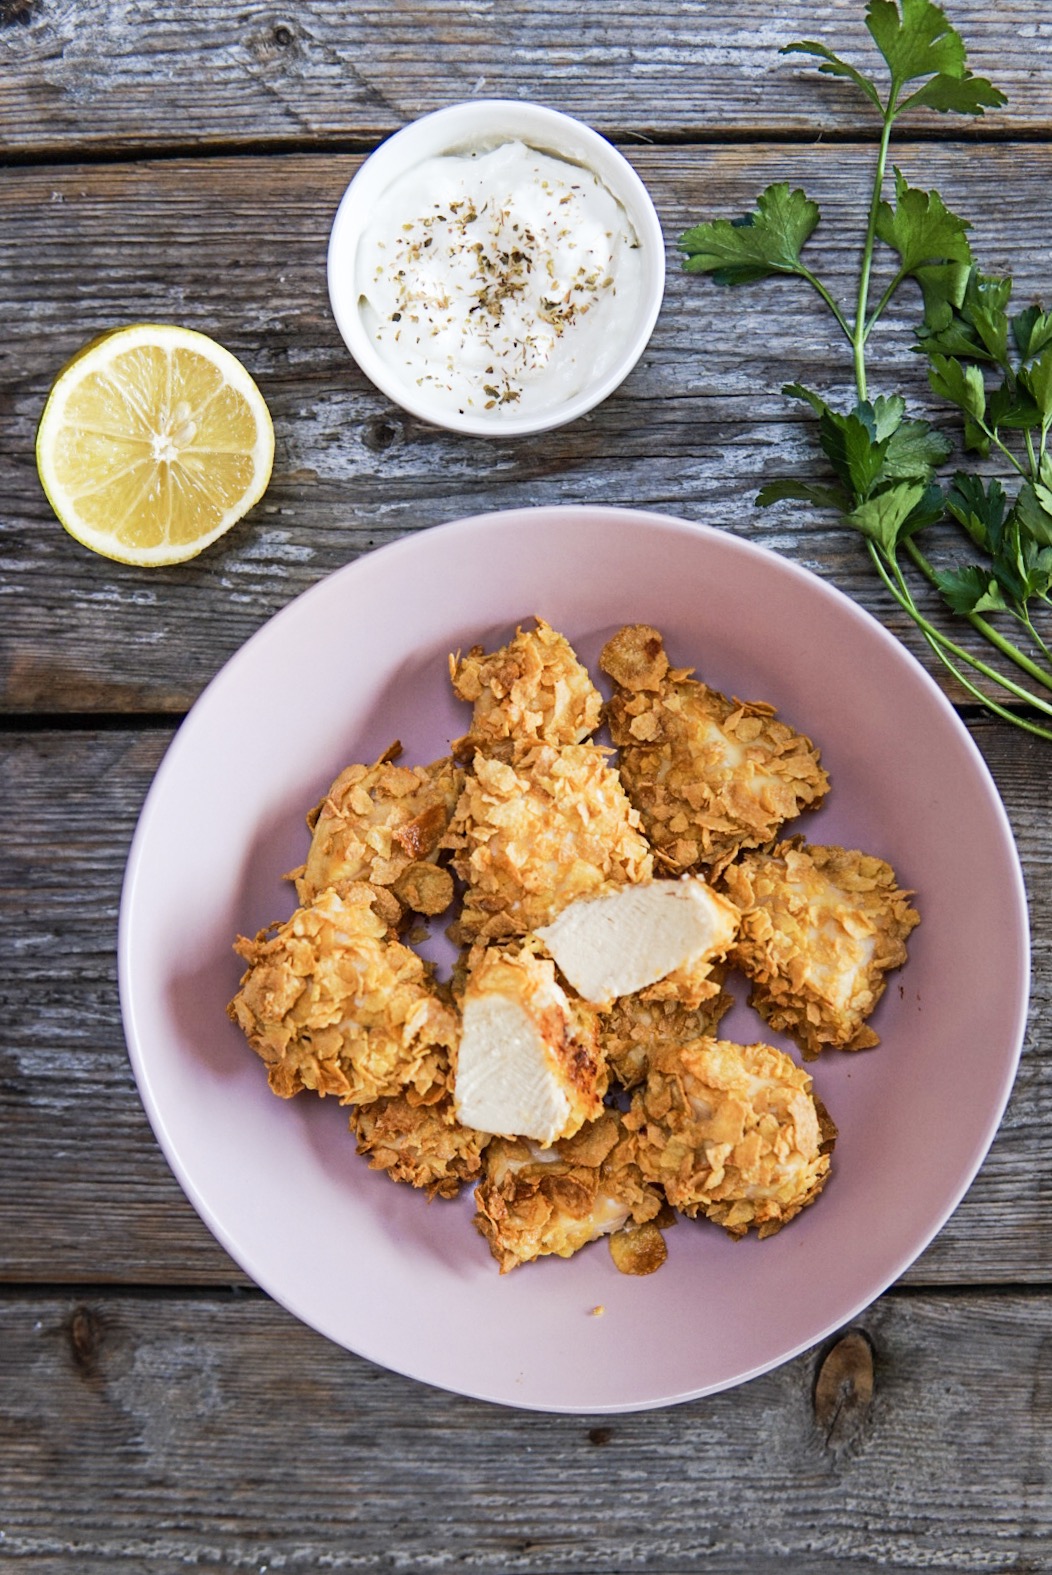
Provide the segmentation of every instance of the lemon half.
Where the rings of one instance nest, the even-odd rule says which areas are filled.
[[[273,426],[265,401],[247,370],[230,352],[204,334],[174,325],[139,324],[116,329],[87,344],[63,369],[51,390],[38,427],[36,450],[38,472],[47,498],[65,529],[82,544],[107,557],[135,565],[175,564],[192,558],[234,525],[261,498],[271,475],[274,450]]]

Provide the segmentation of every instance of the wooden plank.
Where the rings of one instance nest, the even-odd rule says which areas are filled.
[[[139,1572],[308,1569],[425,1571],[455,1567],[535,1575],[625,1571],[774,1575],[789,1566],[824,1575],[884,1568],[970,1572],[1047,1570],[1052,1559],[1050,1464],[1052,1299],[1047,1293],[887,1296],[844,1337],[736,1390],[662,1411],[610,1416],[562,1416],[515,1412],[439,1392],[369,1366],[311,1333],[263,1298],[92,1296],[78,1299],[29,1294],[0,1301],[0,1492],[5,1506],[0,1554],[35,1575]]]
[[[459,100],[490,96],[548,102],[616,136],[717,138],[776,129],[807,137],[872,127],[871,113],[843,84],[821,79],[807,62],[780,58],[779,47],[797,38],[816,38],[877,74],[878,58],[863,28],[863,7],[854,0],[831,0],[817,17],[807,0],[784,0],[774,16],[724,0],[582,6],[575,0],[478,0],[386,0],[350,8],[333,0],[304,0],[283,9],[257,3],[232,8],[215,0],[196,0],[191,21],[177,0],[130,8],[96,0],[6,0],[0,10],[0,129],[5,153],[55,158],[76,150],[105,152],[180,147],[315,145],[376,140],[414,117]],[[1009,96],[1008,107],[988,119],[995,132],[1047,132],[1052,125],[1052,43],[1031,0],[1003,0],[995,9],[975,0],[956,0],[947,9],[967,42],[972,69],[990,75]],[[971,122],[955,120],[950,135],[973,134]],[[945,134],[945,123],[928,114],[920,122]]]
[[[0,1282],[229,1284],[244,1281],[180,1193],[146,1122],[125,1052],[117,1000],[115,945],[119,892],[126,854],[141,802],[168,740],[168,731],[7,733],[0,744],[0,890],[12,921],[0,930],[0,973],[4,1026],[0,1057]],[[1046,836],[1048,747],[993,723],[975,729],[1015,825],[1035,919],[1034,982],[1030,1026],[1017,1084],[1000,1132],[974,1185],[949,1223],[906,1277],[911,1285],[1047,1282],[1052,1278],[1052,1162],[1046,1137],[1052,1120],[1049,1025],[1052,1016],[1052,949],[1044,916],[1052,905],[1052,861]]]
[[[395,411],[352,364],[331,320],[325,285],[325,249],[332,213],[358,158],[292,156],[9,170],[0,191],[0,305],[8,332],[0,358],[0,484],[6,505],[0,527],[0,706],[9,711],[184,711],[222,662],[284,602],[354,556],[417,528],[494,508],[573,501],[649,507],[726,528],[785,552],[827,577],[882,617],[926,663],[930,656],[876,581],[861,543],[827,515],[753,507],[757,484],[767,476],[819,473],[813,429],[778,389],[799,374],[830,394],[848,399],[849,359],[809,290],[792,280],[727,293],[682,272],[672,250],[665,304],[652,344],[624,386],[594,414],[557,432],[526,439],[481,441],[442,433]],[[256,373],[276,420],[277,456],[273,485],[255,514],[194,563],[167,570],[136,571],[96,558],[58,528],[37,482],[31,444],[48,387],[63,361],[90,336],[114,324],[137,319],[182,321],[224,340]],[[821,202],[826,218],[811,247],[842,299],[850,293],[871,151],[768,146],[632,150],[631,156],[653,191],[670,245],[692,220],[744,211],[769,179],[802,180]],[[937,182],[949,203],[974,218],[976,250],[989,269],[1015,268],[1021,302],[1052,279],[1052,247],[1032,230],[1052,179],[1052,149],[1016,144],[978,148],[965,160],[954,147],[905,145],[897,152],[912,180]],[[911,296],[874,336],[874,388],[903,388],[922,410],[933,405],[918,358],[909,355],[916,303]]]

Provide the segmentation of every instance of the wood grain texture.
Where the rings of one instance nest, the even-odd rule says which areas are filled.
[[[780,58],[779,47],[797,38],[815,38],[876,74],[881,63],[866,34],[859,0],[827,0],[819,15],[807,0],[785,0],[777,9],[722,0],[649,0],[644,6],[549,0],[385,0],[355,7],[331,0],[225,5],[216,0],[114,5],[108,0],[7,0],[0,10],[0,132],[7,155],[67,157],[75,150],[130,153],[157,148],[373,142],[413,118],[451,102],[483,96],[531,99],[551,104],[616,137],[716,139],[771,130],[808,138],[831,132],[857,133],[871,124],[866,107],[842,84],[819,78],[809,62]],[[916,119],[934,135],[1047,131],[1052,125],[1052,40],[1043,13],[1027,0],[1004,0],[994,9],[976,0],[955,0],[949,12],[966,40],[973,70],[990,75],[1009,97],[1008,106],[979,124],[923,114]]]
[[[122,1570],[161,1575],[174,1570],[498,1571],[529,1575],[640,1571],[666,1575],[774,1575],[789,1566],[817,1575],[881,1569],[1035,1573],[1052,1563],[1049,1438],[1052,1434],[1052,1302],[1028,1294],[885,1297],[852,1332],[872,1350],[873,1393],[867,1403],[841,1364],[842,1406],[814,1405],[828,1350],[811,1352],[739,1389],[658,1413],[587,1417],[517,1413],[435,1391],[381,1371],[331,1345],[259,1296],[26,1295],[0,1299],[0,1498],[4,1504],[0,1558],[37,1575],[75,1568],[84,1575]]]
[[[0,1121],[5,1155],[0,1175],[0,1282],[228,1284],[244,1280],[181,1195],[145,1119],[124,1047],[118,1007],[115,950],[120,882],[138,810],[170,736],[167,730],[51,731],[0,735],[0,859],[6,908],[16,921],[0,929],[0,974],[4,1024],[0,1055]],[[1052,1042],[1052,956],[1046,924],[1035,924],[1034,980],[1030,1024],[1018,1079],[1002,1128],[974,1185],[953,1217],[906,1278],[913,1285],[1047,1282],[1052,1278],[1052,1157],[1045,1137],[1052,1122]],[[1015,825],[1034,914],[1046,914],[1052,899],[1052,866],[1045,827],[1047,746],[990,723],[974,729]]]
[[[648,507],[724,528],[787,553],[862,601],[930,665],[927,649],[875,580],[861,541],[827,516],[792,505],[760,512],[753,503],[763,478],[822,473],[813,430],[780,386],[797,375],[847,402],[850,359],[815,297],[798,281],[771,282],[729,294],[681,271],[673,241],[695,219],[745,211],[770,179],[799,180],[821,201],[826,218],[812,245],[815,261],[843,298],[850,292],[871,150],[757,146],[632,150],[631,157],[652,190],[670,247],[667,298],[649,349],[621,389],[590,417],[535,438],[482,440],[443,433],[394,410],[351,362],[331,318],[325,284],[325,251],[332,213],[359,159],[297,155],[9,171],[0,189],[0,303],[7,331],[0,357],[0,706],[9,711],[183,712],[226,658],[284,602],[356,555],[418,528],[493,508],[571,502]],[[118,322],[174,320],[213,334],[244,359],[259,381],[275,418],[278,454],[271,488],[252,516],[196,561],[176,568],[136,571],[90,555],[58,527],[36,480],[32,441],[48,387],[63,362],[90,336]],[[975,247],[989,269],[1015,269],[1020,302],[1052,280],[1052,243],[1029,224],[1052,180],[1052,149],[1020,144],[984,146],[965,161],[953,147],[905,145],[896,153],[912,178],[936,181],[949,203],[975,219]],[[874,388],[903,389],[921,410],[934,406],[918,359],[909,354],[917,303],[910,297],[873,337]],[[951,621],[930,596],[924,603],[937,621]]]

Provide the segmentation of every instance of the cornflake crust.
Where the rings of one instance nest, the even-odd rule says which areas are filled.
[[[612,739],[619,748],[620,775],[632,803],[639,809],[647,836],[666,868],[681,871],[700,865],[718,870],[742,849],[766,845],[789,819],[821,802],[830,784],[811,740],[778,719],[773,706],[730,698],[690,676],[692,668],[671,669],[660,633],[649,625],[623,627],[604,647],[598,663],[618,686],[607,710]]]
[[[404,909],[432,916],[446,911],[455,894],[450,873],[438,864],[439,847],[462,790],[465,774],[447,757],[423,767],[404,767],[393,764],[402,747],[396,741],[374,765],[348,765],[306,820],[313,837],[304,867],[292,873],[301,905],[309,903],[329,886],[341,892],[362,881],[390,891]]]
[[[234,949],[250,964],[228,1011],[267,1066],[270,1088],[281,1097],[290,1097],[305,1088],[336,1097],[341,1104],[356,1104],[412,1090],[421,1097],[450,1084],[450,1057],[458,1038],[457,1013],[441,999],[422,960],[409,948],[395,939],[375,910],[376,892],[365,884],[349,886],[343,895],[329,888],[285,922],[260,932],[253,941],[240,936]]]
[[[857,1050],[877,1045],[880,1037],[866,1023],[886,987],[886,973],[907,961],[906,939],[920,919],[908,900],[913,894],[899,889],[892,867],[877,857],[836,846],[809,846],[800,838],[791,838],[763,853],[750,853],[723,872],[724,887],[742,910],[742,925],[731,959],[754,982],[749,1001],[772,1027],[791,1036],[809,1059],[826,1047]]]
[[[371,1168],[385,1171],[390,1178],[425,1190],[430,1197],[454,1198],[463,1184],[480,1175],[482,1153],[491,1138],[457,1122],[451,1097],[440,1090],[436,1102],[420,1102],[413,1092],[381,1098],[351,1110],[350,1126],[357,1139],[357,1151],[368,1159]]]
[[[645,1086],[635,1092],[623,1124],[636,1135],[634,1154],[644,1178],[662,1187],[670,1204],[692,1217],[704,1215],[738,1239],[753,1227],[761,1238],[775,1233],[816,1198],[828,1176],[835,1128],[813,1092],[811,1078],[784,1053],[766,1044],[742,1045],[706,1037],[680,1046],[666,1046],[654,1053]]]
[[[582,743],[601,723],[602,697],[566,639],[539,617],[533,630],[518,629],[511,642],[488,655],[480,644],[473,647],[465,657],[449,656],[450,679],[457,697],[474,705],[471,730],[451,747],[455,757],[469,762],[478,750],[484,754],[508,752],[507,746],[538,742],[560,745]]]
[[[606,1067],[598,1045],[597,1012],[586,1003],[570,998],[556,980],[554,963],[526,949],[475,949],[461,999],[462,1028],[456,1060],[454,1107],[460,1122],[499,1136],[530,1138],[543,1147],[571,1136],[600,1113],[608,1081]]]
[[[503,1274],[524,1262],[549,1254],[567,1257],[601,1236],[657,1221],[663,1214],[663,1199],[657,1188],[647,1184],[632,1156],[632,1145],[617,1114],[608,1110],[570,1139],[542,1151],[522,1139],[494,1139],[483,1155],[483,1177],[475,1191],[477,1209],[475,1220]],[[663,1255],[648,1238],[651,1267],[658,1267]],[[624,1257],[640,1266],[648,1260],[648,1254],[627,1252]],[[626,1272],[650,1272],[638,1265]]]
[[[599,1020],[600,1045],[611,1074],[626,1089],[632,1089],[645,1080],[653,1053],[664,1047],[681,1045],[696,1039],[715,1035],[719,1022],[734,1003],[733,997],[723,989],[727,968],[717,963],[706,980],[711,994],[699,1004],[690,1008],[675,998],[652,998],[650,991],[622,997]]]
[[[606,763],[609,752],[589,743],[559,747],[543,744],[530,747],[508,762],[477,754],[444,842],[453,852],[453,867],[466,886],[460,920],[451,933],[456,940],[503,939],[526,935],[547,923],[576,898],[652,877],[652,854],[616,772]]]

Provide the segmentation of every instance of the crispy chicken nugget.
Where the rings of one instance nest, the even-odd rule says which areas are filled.
[[[566,639],[539,617],[533,630],[518,629],[511,642],[488,655],[480,644],[473,647],[465,657],[451,656],[449,660],[451,682],[457,697],[475,705],[470,732],[452,746],[455,758],[471,761],[477,750],[489,755],[509,743],[541,742],[559,745],[580,743],[599,727],[603,699]]]
[[[460,1120],[499,1136],[528,1138],[544,1147],[572,1135],[599,1115],[609,1079],[598,1042],[598,1011],[588,1003],[569,996],[558,983],[552,959],[538,955],[527,941],[522,947],[473,947],[461,993],[461,1033],[456,1059],[454,1106]]]
[[[460,1124],[456,1118],[451,1097],[443,1091],[436,1102],[421,1102],[410,1093],[380,1098],[351,1110],[350,1125],[357,1139],[357,1151],[368,1158],[371,1168],[385,1171],[393,1179],[426,1190],[429,1196],[454,1197],[464,1182],[474,1180],[481,1172],[481,1156],[491,1137]]]
[[[866,1023],[886,987],[886,973],[906,962],[906,937],[921,920],[908,901],[912,894],[899,889],[893,869],[879,858],[837,846],[809,846],[800,837],[785,840],[767,852],[750,852],[723,873],[724,886],[742,910],[742,925],[731,958],[754,983],[749,1001],[775,1030],[791,1035],[809,1059],[828,1046],[856,1050],[876,1045],[880,1038]]]
[[[775,1233],[818,1195],[828,1175],[835,1128],[813,1093],[811,1078],[784,1053],[763,1043],[745,1046],[705,1037],[680,1046],[665,1046],[653,1055],[645,1086],[635,1092],[624,1126],[637,1135],[634,1154],[644,1178],[663,1187],[669,1203],[691,1216],[704,1215],[738,1238],[753,1226],[761,1238]]]
[[[539,927],[536,933],[575,992],[603,1008],[619,997],[646,990],[650,999],[669,998],[696,1006],[715,992],[709,978],[714,964],[725,956],[736,935],[740,918],[737,907],[699,875],[622,885],[610,891],[578,899],[564,908],[552,923]]]
[[[447,756],[423,767],[403,767],[393,763],[401,748],[397,742],[372,765],[349,765],[306,819],[313,836],[305,865],[293,874],[300,903],[307,904],[329,886],[341,891],[362,881],[392,891],[403,908],[430,915],[444,912],[454,897],[451,874],[438,864],[439,847],[463,786],[464,774]]]
[[[297,909],[290,919],[260,932],[254,940],[239,937],[234,949],[250,964],[228,1011],[268,1067],[269,1086],[282,1097],[290,1097],[304,1087],[336,1096],[341,1104],[356,1104],[414,1089],[421,1096],[450,1082],[450,1053],[457,1043],[457,1013],[440,998],[425,966],[413,951],[393,938],[374,908],[376,893],[365,884],[349,886],[343,894],[327,888],[311,905]]]
[[[646,834],[665,866],[680,871],[699,865],[719,868],[740,850],[767,844],[788,820],[821,801],[829,784],[812,741],[778,719],[772,706],[732,699],[690,676],[692,670],[670,668],[659,631],[645,624],[624,627],[602,650],[599,664],[618,686],[608,708],[611,736],[618,747],[621,777],[632,803],[639,809]]]
[[[657,1188],[645,1182],[632,1156],[632,1145],[616,1112],[607,1111],[572,1137],[542,1151],[524,1140],[495,1138],[483,1155],[483,1176],[475,1192],[477,1211],[474,1221],[504,1273],[522,1263],[551,1253],[566,1258],[597,1237],[656,1220],[663,1212],[663,1200]],[[658,1267],[655,1254],[650,1267]],[[638,1264],[628,1272],[641,1272]]]
[[[674,998],[653,998],[649,990],[618,998],[610,1011],[602,1014],[599,1024],[599,1041],[610,1071],[624,1088],[632,1089],[645,1080],[652,1055],[663,1048],[714,1035],[719,1022],[733,1004],[733,997],[723,989],[727,968],[716,963],[709,976],[711,995],[699,1004],[688,1006]]]
[[[520,937],[549,922],[574,899],[623,884],[648,880],[652,873],[652,854],[616,772],[607,764],[608,751],[589,743],[559,747],[543,744],[529,747],[507,762],[477,754],[444,843],[453,850],[453,866],[467,887],[455,938],[466,941]]]

